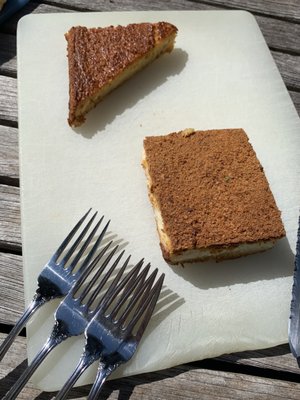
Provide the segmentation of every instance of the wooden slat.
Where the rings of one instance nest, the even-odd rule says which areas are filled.
[[[300,92],[297,92],[289,91],[289,93],[294,104],[300,118]]]
[[[292,355],[288,344],[286,344],[267,349],[250,351],[244,352],[240,352],[232,354],[227,354],[215,359],[220,361],[238,365],[249,366],[261,369],[268,370],[272,369],[281,372],[288,372],[294,374],[300,375],[300,370],[296,360]]]
[[[183,365],[170,369],[112,381],[106,383],[101,398],[109,400],[124,398],[132,400],[149,399],[166,400],[233,399],[298,399],[300,395],[300,385],[297,383],[221,371],[217,371],[201,368],[194,368],[188,365]],[[19,337],[0,365],[0,398],[8,390],[26,366],[26,346],[24,338]],[[42,393],[29,383],[18,398],[22,400],[31,400],[38,397],[39,400],[50,400],[55,393]],[[90,386],[86,386],[81,388],[73,389],[71,399],[77,399],[87,396]],[[0,334],[0,340],[4,338],[5,334]]]
[[[199,3],[193,1],[173,0],[166,2],[157,0],[151,2],[144,0],[137,2],[134,0],[108,2],[104,0],[99,1],[87,2],[83,0],[74,2],[65,1],[52,1],[51,4],[55,3],[61,7],[56,7],[51,5],[31,3],[27,6],[11,20],[10,25],[13,25],[13,21],[21,16],[30,12],[37,13],[46,13],[72,11],[72,10],[61,8],[62,5],[73,8],[76,10],[104,11],[129,10],[164,10],[168,9],[181,10],[210,10],[215,10],[224,8],[222,3],[218,5],[216,2],[210,5]],[[256,16],[257,20],[269,46],[287,51],[300,52],[300,41],[298,40],[300,36],[300,25],[285,21],[269,18],[262,16]],[[242,9],[245,2],[240,1]]]
[[[261,16],[255,16],[260,28],[269,47],[274,49],[281,50],[287,52],[291,52],[300,54],[300,25],[293,23],[289,22]]]
[[[294,89],[299,90],[300,88],[300,56],[297,56],[286,54],[275,52],[271,52],[282,76],[285,83],[288,88],[292,90]],[[300,42],[300,36],[299,39]]]
[[[0,33],[0,74],[5,74],[16,76],[16,39],[15,35],[6,34]]]
[[[153,0],[150,2],[146,0],[137,1],[135,0],[114,0],[110,1],[104,0],[95,0],[88,2],[84,0],[75,0],[71,2],[68,0],[51,0],[49,1],[45,1],[49,4],[67,8],[80,11],[128,11],[151,10],[183,10],[196,9],[202,6],[197,4],[197,2],[180,0],[171,0],[167,1],[159,0]]]
[[[0,95],[0,122],[8,123],[12,123],[17,124],[17,79],[0,75],[0,88],[1,86]]]
[[[3,126],[0,125],[0,180],[4,178],[15,179],[19,179],[19,169],[18,146],[18,131],[16,128]]]
[[[88,4],[83,0],[75,0],[71,2],[68,0],[52,0],[48,3],[62,5],[84,10],[88,9],[90,10],[107,11],[124,9],[122,10],[157,9],[191,9],[195,7],[195,3],[202,3],[202,0],[191,0],[187,1],[179,0],[166,1],[154,0],[148,3],[146,0],[138,2],[134,0],[115,0],[111,1],[101,0],[95,0]],[[214,6],[218,5],[228,7],[242,9],[246,9],[250,11],[262,13],[270,16],[274,16],[286,18],[297,21],[300,21],[300,10],[298,0],[266,0],[262,1],[256,0],[205,0],[204,3]]]
[[[168,1],[156,0],[149,2],[147,0],[143,0],[138,2],[136,0],[110,1],[105,0],[89,2],[83,0],[74,2],[68,1],[49,1],[48,4],[42,4],[30,1],[27,5],[14,15],[0,27],[0,31],[8,33],[15,33],[18,21],[22,16],[32,13],[42,13],[88,11],[106,11],[151,10],[163,10],[172,9],[176,10],[193,9],[203,9],[212,8],[205,5],[198,5],[197,3],[187,2],[183,0],[172,0]]]
[[[274,16],[288,19],[292,21],[300,21],[300,13],[299,0],[234,0],[205,0],[206,4],[218,5],[238,9],[244,9],[252,12],[256,12],[262,14],[270,16]],[[201,0],[193,0],[191,1],[201,2]]]
[[[0,249],[10,249],[18,251],[22,250],[21,249],[21,240],[20,217],[20,209],[19,188],[11,186],[4,185],[0,185]]]
[[[39,2],[30,1],[30,2],[26,4],[23,8],[12,16],[0,26],[0,32],[14,34],[16,33],[17,25],[19,19],[28,14],[35,13],[45,13],[62,12],[66,12],[70,11],[70,10],[59,7],[43,4],[37,3]]]
[[[27,359],[26,348],[26,340],[22,337],[18,337],[13,344],[9,351],[1,362],[0,365],[0,398],[3,398],[4,395],[12,385],[18,378],[24,370],[27,364],[26,357]],[[18,399],[27,400],[32,400],[36,398],[40,395],[41,391],[37,389],[33,388],[32,384],[29,382],[26,387],[19,396]],[[45,395],[38,398],[42,400],[44,399],[50,400],[51,396],[50,398],[45,392]],[[0,341],[4,340],[6,335],[0,332]]]
[[[14,325],[22,313],[24,308],[23,282],[22,267],[22,257],[17,255],[6,253],[0,253],[0,323],[4,324]]]
[[[95,11],[130,10],[147,10],[151,9],[155,10],[166,9],[183,9],[206,10],[216,10],[224,8],[222,5],[209,5],[201,3],[189,2],[185,2],[176,0],[172,0],[168,2],[157,1],[149,3],[148,0],[138,1],[126,1],[110,3],[101,1],[100,5],[94,2],[87,3],[86,1],[77,1],[75,5],[78,9]],[[262,16],[256,16],[257,21],[264,35],[269,46],[287,51],[296,52],[300,53],[300,25],[286,21],[274,19]],[[37,13],[50,13],[71,11],[63,8],[42,4],[36,4],[31,2],[10,20],[9,25],[11,28],[16,26],[16,20],[21,16],[30,12]],[[1,59],[1,46],[7,46],[5,37],[1,38],[0,34],[0,61]],[[65,1],[65,6],[74,7],[74,2]],[[7,50],[11,53],[13,49],[9,48]],[[10,70],[10,64],[5,66]],[[61,6],[63,2],[56,2]],[[4,55],[6,56],[7,52],[6,49]]]

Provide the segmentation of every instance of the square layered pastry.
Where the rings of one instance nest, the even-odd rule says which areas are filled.
[[[229,129],[200,131],[188,129],[183,131],[171,133],[164,136],[153,136],[144,138],[144,154],[142,164],[146,173],[149,197],[153,207],[163,256],[169,263],[175,264],[213,259],[220,260],[239,257],[272,248],[276,240],[286,236],[280,213],[261,165],[243,129]]]

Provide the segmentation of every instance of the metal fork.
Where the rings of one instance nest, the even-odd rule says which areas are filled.
[[[92,248],[82,262],[75,274],[73,272],[91,241],[94,237],[104,217],[102,216],[87,238],[83,243],[77,253],[70,265],[66,267],[67,263],[75,253],[76,250],[83,240],[96,216],[97,212],[92,216],[63,258],[59,261],[60,257],[76,234],[90,212],[91,208],[78,222],[55,252],[43,269],[37,279],[38,286],[32,301],[19,320],[3,342],[0,347],[0,362],[10,347],[16,337],[34,313],[43,305],[50,300],[64,296],[68,293],[72,286],[79,278],[85,270],[101,242],[110,222],[106,224]]]
[[[69,293],[61,303],[55,313],[55,324],[51,333],[48,339],[40,351],[35,357],[32,362],[24,372],[16,383],[9,391],[4,398],[6,400],[11,400],[15,399],[37,368],[46,357],[55,347],[68,338],[72,336],[77,336],[83,333],[88,323],[97,312],[100,307],[100,302],[94,310],[91,307],[118,264],[124,253],[124,251],[117,257],[110,268],[98,282],[98,280],[116,252],[118,245],[113,249],[102,263],[101,267],[94,271],[96,266],[107,250],[112,242],[110,242],[95,258],[88,266]],[[129,262],[130,257],[128,257],[120,269],[114,281],[119,280]],[[133,269],[132,274],[136,274],[141,267],[143,259]]]
[[[130,360],[135,352],[151,317],[161,290],[164,278],[164,274],[162,274],[153,287],[154,281],[157,274],[157,269],[145,280],[149,268],[149,264],[137,277],[131,277],[131,280],[121,282],[116,288],[114,287],[109,290],[102,301],[99,309],[90,322],[85,330],[86,342],[84,351],[77,366],[72,374],[55,398],[57,400],[61,400],[65,399],[70,390],[81,375],[86,369],[96,361],[100,359],[100,362],[95,382],[90,392],[88,399],[97,399],[104,383],[109,375],[121,364]]]

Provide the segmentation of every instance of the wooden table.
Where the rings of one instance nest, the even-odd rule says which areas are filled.
[[[254,13],[295,105],[300,114],[300,0],[170,0],[137,1],[131,0],[96,0],[92,1],[80,0],[47,0],[38,2],[31,1],[26,7],[0,27],[0,216],[0,338],[3,339],[23,310],[22,256],[20,219],[18,152],[17,79],[16,50],[16,26],[20,17],[29,13],[45,13],[79,11],[159,10],[174,9],[178,10],[243,9]],[[300,399],[300,371],[287,344],[270,349],[233,354],[180,366],[170,369],[106,383],[102,399],[186,399]],[[26,366],[26,353],[25,332],[22,332],[9,352],[0,365],[0,397],[2,397]],[[28,384],[21,394],[19,399],[52,399],[53,393],[42,393]],[[77,399],[87,396],[89,386],[78,389],[74,389],[70,398]]]

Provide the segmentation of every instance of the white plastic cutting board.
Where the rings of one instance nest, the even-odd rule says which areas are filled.
[[[299,185],[300,171],[300,125],[298,116],[255,20],[250,14],[238,11],[172,12],[93,13],[25,16],[18,25],[18,57],[22,222],[25,294],[28,303],[35,291],[35,280],[41,268],[75,222],[91,206],[111,219],[111,232],[124,241],[127,253],[136,261],[143,257],[166,274],[164,291],[170,295],[151,321],[147,334],[136,356],[122,373],[127,375],[166,368],[177,364],[219,355],[223,353],[268,347],[286,342],[298,213],[300,201]],[[170,267],[162,258],[152,210],[147,195],[146,180],[140,164],[143,138],[147,135],[160,135],[190,127],[201,129],[241,127],[245,129],[264,168],[282,215],[288,237],[267,253],[220,263],[209,262],[182,267]],[[67,125],[68,101],[68,80],[65,33],[72,25],[101,26],[160,20],[172,22],[180,29],[173,54],[165,55],[114,92],[91,112],[85,125],[75,131]],[[84,338],[75,338],[61,345],[36,373],[33,379],[36,385],[46,391],[59,388],[71,372],[81,352]],[[58,303],[54,303],[45,307],[28,326],[28,352],[30,360],[44,342],[53,323],[53,316],[48,317]],[[92,382],[96,368],[89,371],[79,383]]]

